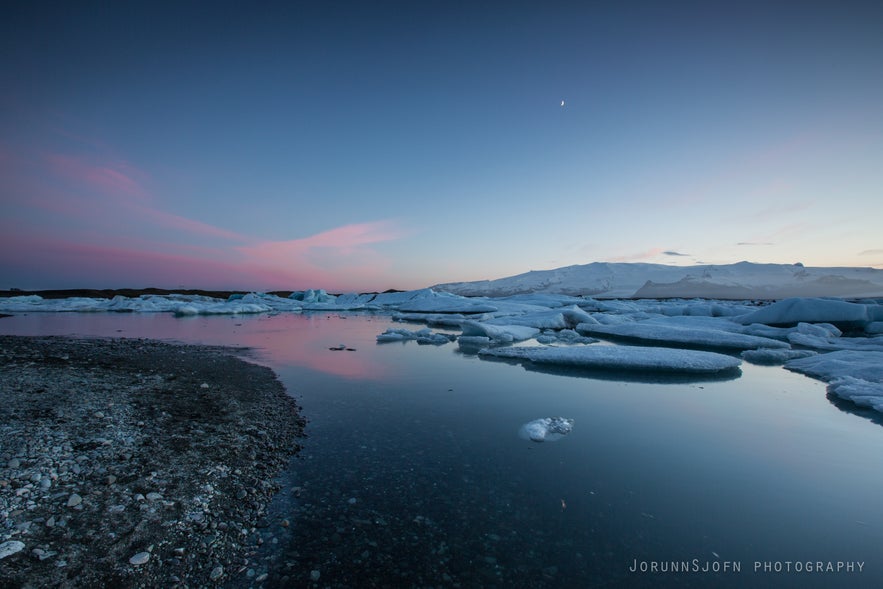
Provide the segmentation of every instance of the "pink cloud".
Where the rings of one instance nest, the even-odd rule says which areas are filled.
[[[84,158],[60,154],[48,154],[46,158],[51,170],[56,174],[65,178],[85,185],[93,189],[97,189],[107,195],[146,198],[147,193],[139,179],[144,177],[143,172],[124,162],[111,162],[93,163]]]
[[[290,272],[295,270],[306,271],[312,276],[321,277],[323,288],[351,288],[357,283],[363,284],[365,280],[376,281],[378,275],[388,270],[388,262],[374,250],[365,246],[400,239],[409,233],[390,220],[342,226],[305,238],[283,241],[268,241],[236,249],[247,257],[250,263],[267,268]]]
[[[390,261],[372,246],[403,237],[408,233],[392,220],[345,225],[299,239],[268,241],[160,209],[145,183],[150,175],[119,159],[51,153],[39,155],[20,153],[0,145],[0,166],[11,173],[3,179],[6,188],[13,188],[9,201],[17,205],[16,216],[30,226],[11,241],[9,232],[3,238],[12,248],[24,253],[18,260],[4,259],[4,268],[39,268],[49,284],[70,284],[76,277],[89,284],[180,286],[215,288],[284,289],[323,288],[331,290],[369,289],[374,285],[388,287],[381,283],[390,271]],[[34,275],[31,269],[18,275]],[[12,228],[23,229],[14,222]],[[157,229],[170,230],[160,234]]]
[[[106,246],[84,243],[54,236],[35,233],[26,234],[6,226],[0,237],[0,264],[16,273],[33,273],[37,271],[47,286],[56,284],[71,287],[100,283],[109,286],[153,286],[174,288],[181,286],[215,288],[229,288],[235,283],[249,280],[269,282],[270,276],[221,260],[133,248],[126,245]]]

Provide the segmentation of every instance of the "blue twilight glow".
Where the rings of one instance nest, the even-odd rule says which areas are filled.
[[[481,279],[592,261],[638,261],[672,263],[803,262],[809,265],[883,266],[883,69],[883,4],[876,2],[632,2],[588,3],[331,2],[225,3],[23,3],[3,9],[0,62],[0,288],[163,286],[360,290],[419,287],[446,281]]]

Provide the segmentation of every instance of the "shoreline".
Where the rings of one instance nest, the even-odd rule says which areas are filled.
[[[168,587],[260,582],[265,575],[253,558],[262,540],[257,527],[278,487],[275,478],[298,450],[305,423],[297,406],[270,368],[250,363],[234,355],[243,349],[175,344],[141,339],[88,339],[57,337],[0,336],[0,556],[0,587]]]

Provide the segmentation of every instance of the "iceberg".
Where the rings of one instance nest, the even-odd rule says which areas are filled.
[[[597,339],[581,335],[576,331],[569,329],[563,329],[559,331],[549,330],[545,330],[535,338],[538,343],[545,344],[559,343],[574,344],[580,343],[585,344],[594,343],[598,341]]]
[[[462,337],[485,337],[496,342],[503,343],[510,343],[529,339],[540,333],[539,329],[534,327],[519,325],[500,325],[470,321],[464,321],[462,325]]]
[[[549,346],[487,348],[479,351],[479,356],[527,360],[535,363],[596,369],[693,374],[710,374],[734,371],[740,366],[741,360],[732,356],[711,352],[670,348],[631,346],[586,345],[582,346],[553,347]]]
[[[522,425],[519,431],[519,436],[524,439],[528,439],[535,442],[555,441],[571,432],[574,424],[574,420],[561,417],[550,417],[537,419]]]
[[[404,329],[392,329],[392,328],[375,337],[378,343],[397,342],[416,340],[418,344],[428,344],[439,345],[449,343],[456,340],[456,336],[452,334],[445,334],[434,332],[428,328],[416,331],[412,331]]]
[[[313,290],[312,288],[305,291],[295,291],[288,297],[293,300],[305,303],[317,303],[321,304],[328,303],[334,303],[337,297],[330,295],[323,289]]]
[[[429,289],[424,296],[413,297],[406,301],[401,302],[398,306],[399,311],[405,313],[464,313],[468,314],[492,312],[497,311],[498,307],[481,300],[475,300],[448,293],[437,293]]]
[[[809,323],[828,323],[847,328],[862,328],[871,321],[867,305],[831,299],[809,298],[791,298],[780,301],[737,318],[743,324],[761,323],[768,325],[794,325],[802,322]]]

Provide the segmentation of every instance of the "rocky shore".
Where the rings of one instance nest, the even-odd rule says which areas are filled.
[[[267,575],[253,558],[262,540],[257,527],[276,488],[274,478],[298,449],[304,425],[297,406],[270,369],[242,361],[228,348],[176,345],[147,340],[43,338],[1,336],[0,341],[0,587],[164,587],[259,586]]]

